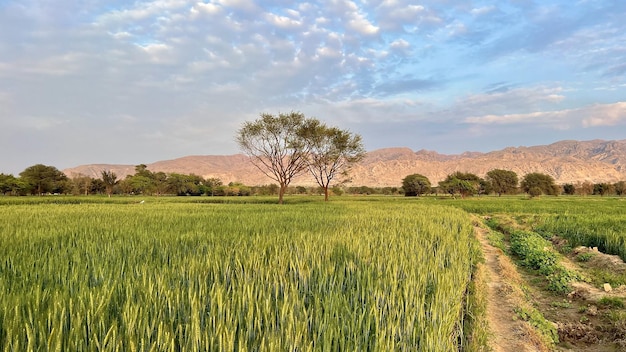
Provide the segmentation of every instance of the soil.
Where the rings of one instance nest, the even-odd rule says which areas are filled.
[[[476,225],[475,233],[483,248],[488,276],[487,318],[491,333],[491,346],[494,351],[537,351],[550,350],[541,343],[527,323],[518,319],[514,310],[521,301],[531,305],[540,311],[546,319],[554,323],[558,330],[560,343],[551,349],[558,351],[589,351],[593,352],[626,351],[626,308],[604,303],[603,298],[615,299],[626,304],[626,286],[611,287],[607,292],[602,283],[573,282],[571,293],[561,295],[548,291],[545,277],[508,263],[511,268],[503,266],[504,261],[511,263],[510,258],[498,248],[491,246],[487,239],[487,230]],[[562,257],[561,264],[569,270],[576,271],[584,277],[591,277],[601,271],[623,275],[626,271],[626,264],[618,257],[605,254],[591,248],[578,247]],[[557,249],[567,245],[566,241],[557,239],[554,245]],[[593,253],[584,263],[579,260],[581,254]],[[518,279],[511,281],[511,271],[515,271]],[[517,287],[523,284],[525,288],[524,293]]]
[[[491,246],[486,238],[486,233],[485,229],[479,227],[475,227],[476,235],[482,246],[485,258],[485,265],[487,273],[487,296],[487,319],[491,333],[490,346],[494,352],[503,352],[514,351],[518,352],[535,351],[541,351],[545,349],[532,342],[533,338],[530,335],[527,324],[520,320],[516,320],[516,314],[514,310],[516,306],[515,301],[517,298],[512,296],[513,292],[508,288],[510,284],[503,276],[500,261],[500,257],[504,255],[500,249],[495,247]]]

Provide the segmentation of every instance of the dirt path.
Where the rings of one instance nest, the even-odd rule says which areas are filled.
[[[476,235],[481,244],[485,258],[485,264],[487,275],[487,319],[491,333],[490,341],[490,345],[495,352],[509,352],[542,351],[532,342],[533,338],[528,334],[528,329],[524,322],[520,320],[516,320],[514,311],[515,303],[514,290],[510,289],[510,285],[502,274],[502,265],[500,256],[504,255],[501,250],[495,247],[491,246],[486,238],[487,234],[485,229],[479,227],[475,227]]]

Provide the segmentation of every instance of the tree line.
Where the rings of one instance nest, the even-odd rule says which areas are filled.
[[[10,196],[41,195],[51,195],[55,194],[72,195],[144,195],[158,196],[160,195],[193,196],[275,196],[279,194],[279,186],[273,183],[262,185],[249,186],[239,182],[232,182],[225,184],[218,178],[205,178],[192,174],[155,172],[148,170],[145,164],[136,165],[134,174],[121,179],[113,172],[109,170],[103,170],[99,178],[80,175],[70,178],[53,166],[38,164],[27,168],[16,177],[12,175],[0,173],[0,195]],[[380,188],[364,186],[344,187],[334,186],[329,188],[327,192],[337,195],[347,194],[362,195],[371,195],[375,194],[394,195],[402,194],[400,187],[384,187]],[[286,187],[285,194],[294,195],[324,195],[326,190],[318,186],[304,186],[299,185]]]
[[[101,171],[101,177],[97,178],[81,175],[69,178],[55,167],[38,164],[27,168],[16,177],[12,175],[0,173],[0,194],[17,196],[24,195],[62,194],[69,195],[136,195],[219,196],[275,196],[279,194],[280,185],[274,184],[252,186],[237,182],[224,183],[218,178],[205,178],[192,174],[155,172],[148,170],[145,164],[135,166],[135,173],[119,180],[115,173],[107,170]],[[587,181],[557,185],[551,176],[539,173],[526,174],[520,181],[514,171],[493,169],[483,178],[471,173],[456,172],[449,175],[437,185],[433,185],[427,177],[419,174],[408,175],[402,180],[402,184],[396,187],[382,187],[335,185],[326,189],[319,186],[288,186],[285,190],[285,194],[296,195],[329,195],[394,195],[417,196],[436,194],[466,196],[493,194],[497,195],[526,193],[531,196],[548,195],[626,195],[626,181],[611,183],[592,183]]]
[[[162,195],[168,194],[179,195],[199,195],[226,192],[226,188],[218,178],[205,179],[199,176],[174,173],[154,172],[148,170],[145,164],[136,165],[134,174],[120,180],[114,172],[107,170],[101,171],[101,178],[95,178],[84,175],[80,175],[70,178],[53,166],[38,164],[27,168],[16,177],[12,175],[0,174],[0,193],[4,195],[29,195],[62,194],[84,195],[105,194],[109,196],[113,194]]]
[[[557,195],[561,194],[572,195],[616,195],[621,196],[626,195],[626,181],[621,181],[614,183],[598,183],[594,184],[588,181],[574,184],[568,183],[558,186],[550,175],[536,172],[527,174],[520,180],[515,172],[509,170],[493,169],[482,178],[472,173],[464,172],[455,172],[449,175],[434,187],[426,176],[419,174],[412,174],[405,177],[402,181],[402,190],[405,196],[419,196],[427,194],[442,194],[458,195],[462,197],[487,194],[496,194],[496,195],[525,193],[532,197],[543,195]]]

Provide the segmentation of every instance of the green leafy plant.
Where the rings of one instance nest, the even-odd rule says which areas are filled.
[[[592,258],[593,258],[595,254],[591,252],[587,252],[579,254],[576,257],[577,260],[581,262],[587,262]]]
[[[624,308],[624,300],[618,297],[614,297],[604,296],[598,302],[599,305],[604,307],[617,308]]]

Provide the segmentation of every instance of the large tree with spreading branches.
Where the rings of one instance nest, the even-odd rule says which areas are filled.
[[[311,134],[306,137],[310,152],[308,162],[308,166],[309,170],[319,186],[324,190],[325,201],[328,201],[329,195],[329,187],[332,181],[339,175],[345,178],[339,182],[348,182],[349,171],[353,165],[365,157],[365,150],[363,145],[361,136],[335,127],[328,127],[324,124],[318,123],[316,127],[310,130]]]
[[[242,151],[248,156],[255,167],[279,184],[279,203],[283,204],[283,197],[287,188],[293,179],[308,170],[325,193],[325,200],[328,200],[330,184],[340,176],[345,176],[343,181],[347,181],[348,172],[353,164],[363,159],[365,152],[362,141],[361,136],[349,132],[335,127],[329,127],[315,118],[306,118],[302,113],[296,112],[275,115],[263,113],[258,120],[244,123],[237,133],[236,139]]]
[[[306,137],[311,135],[313,130],[319,125],[319,121],[309,118],[298,112],[273,114],[262,113],[258,120],[244,123],[237,133],[236,140],[241,150],[250,157],[252,164],[268,177],[279,183],[279,204],[283,204],[283,197],[288,186],[295,177],[307,171],[309,154],[311,146]]]

